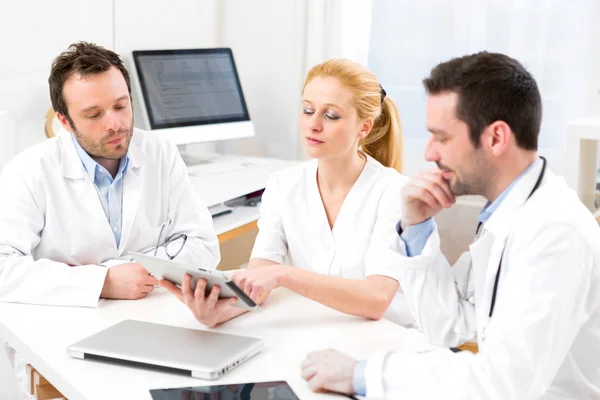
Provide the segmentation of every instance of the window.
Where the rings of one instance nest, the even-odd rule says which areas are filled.
[[[597,93],[600,72],[598,60],[600,51],[596,47],[598,32],[595,22],[600,14],[600,5],[593,0],[574,0],[567,2],[559,0],[460,0],[451,2],[443,0],[375,0],[373,4],[371,41],[369,51],[369,66],[377,75],[388,94],[397,102],[402,120],[405,145],[404,171],[409,175],[428,167],[423,158],[424,148],[428,135],[425,128],[425,94],[421,81],[437,63],[459,56],[483,50],[504,53],[519,60],[536,78],[542,95],[544,112],[540,141],[540,154],[546,156],[553,171],[562,175],[564,158],[564,140],[568,121],[598,112]]]

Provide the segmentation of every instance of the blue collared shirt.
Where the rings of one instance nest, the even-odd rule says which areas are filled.
[[[95,161],[90,156],[81,146],[72,134],[73,142],[85,170],[90,177],[96,188],[101,203],[107,218],[109,224],[113,232],[117,247],[120,243],[122,231],[123,201],[123,177],[127,169],[129,162],[129,154],[121,158],[118,171],[114,179],[106,169]]]
[[[400,237],[405,242],[407,256],[411,257],[420,255],[424,247],[427,240],[434,229],[435,225],[432,218],[421,223],[408,227],[401,232]],[[537,159],[524,171],[492,202],[488,201],[478,215],[478,219],[482,224],[486,222],[497,209],[508,194],[521,179],[536,165],[543,160]],[[353,384],[355,393],[362,396],[366,396],[366,383],[365,376],[366,360],[361,360],[357,365],[354,371],[353,380]],[[398,221],[397,230],[399,232],[399,223]]]

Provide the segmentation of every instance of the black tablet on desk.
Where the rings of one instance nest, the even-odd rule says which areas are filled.
[[[254,400],[300,400],[285,381],[273,381],[271,382],[265,382],[232,384],[165,389],[155,389],[150,391],[153,400]]]

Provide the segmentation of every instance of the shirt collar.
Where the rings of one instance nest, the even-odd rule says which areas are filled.
[[[504,199],[522,177],[526,175],[536,165],[542,161],[539,157],[525,170],[514,180],[510,184],[492,203],[488,201],[479,214],[478,219],[482,224],[486,222],[496,210],[500,205]]]
[[[71,134],[76,150],[87,173],[91,177],[92,182],[96,182],[96,174],[97,168],[102,168],[108,173],[105,169],[94,160],[91,157],[81,146],[73,134]],[[118,171],[116,177],[115,175],[115,180],[119,179],[126,171],[129,163],[129,150],[126,155],[121,158]]]

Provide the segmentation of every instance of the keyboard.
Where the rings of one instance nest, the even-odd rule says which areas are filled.
[[[267,166],[273,162],[272,160],[250,159],[240,159],[242,160],[226,161],[218,161],[188,166],[188,174],[196,176],[204,176],[243,170],[250,168],[254,168]]]

